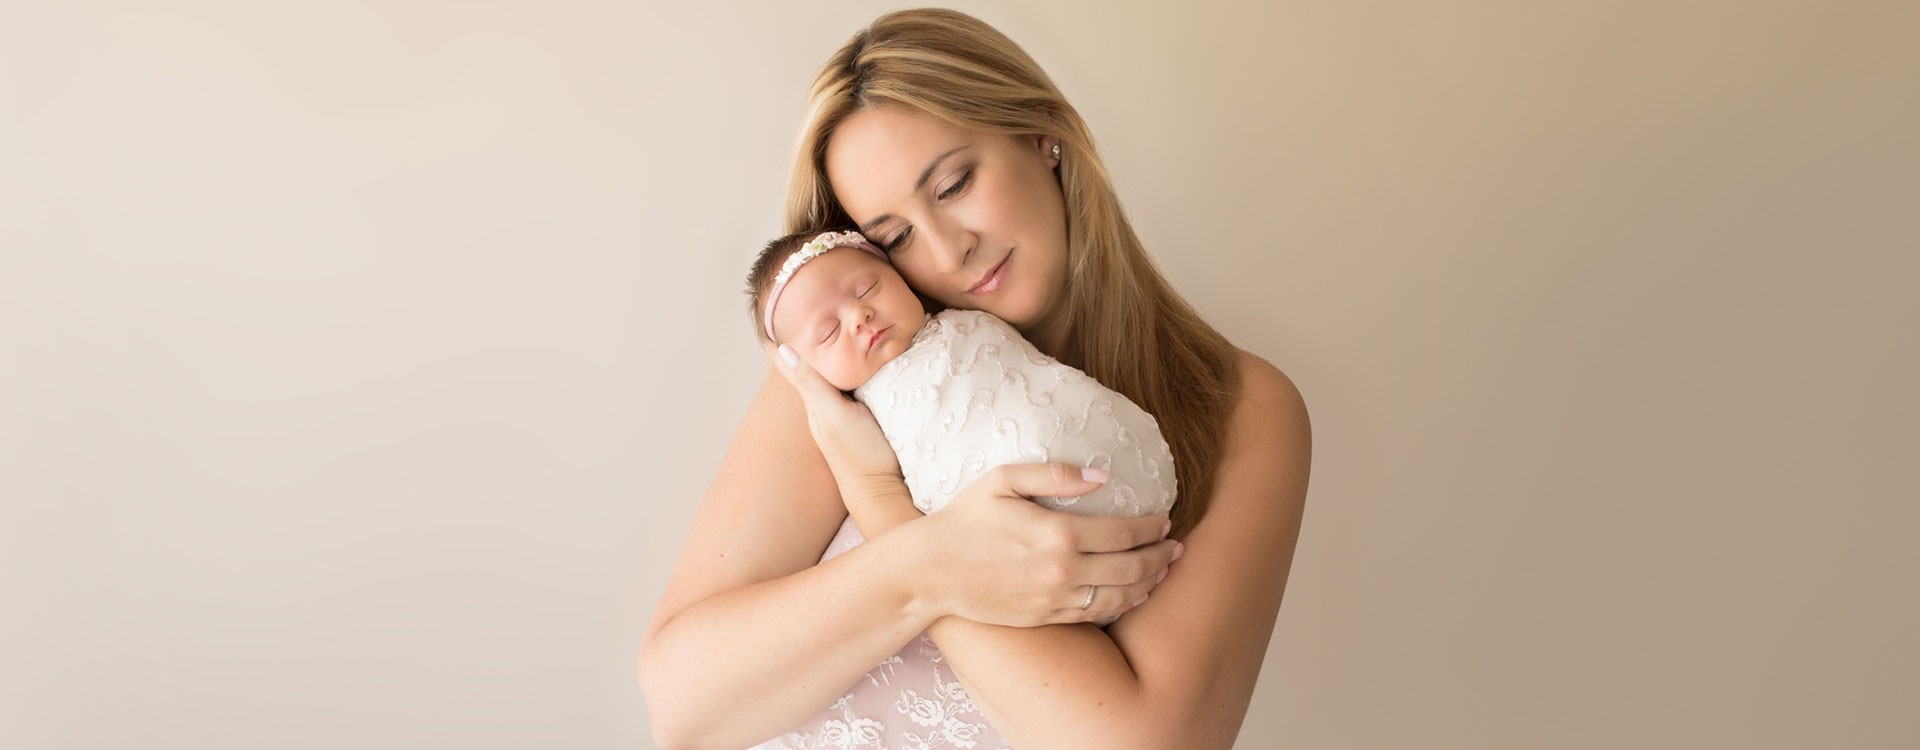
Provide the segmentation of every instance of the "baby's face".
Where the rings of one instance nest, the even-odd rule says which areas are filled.
[[[826,380],[842,391],[852,390],[866,381],[883,365],[905,351],[926,320],[923,306],[901,276],[883,261],[856,248],[835,248],[808,262],[793,274],[777,302],[772,329],[777,342],[788,345]]]

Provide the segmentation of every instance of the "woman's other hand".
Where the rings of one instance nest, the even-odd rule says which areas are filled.
[[[1106,482],[1106,472],[1063,463],[1005,465],[995,468],[958,494],[946,507],[918,522],[925,530],[929,564],[926,592],[935,611],[984,623],[1018,627],[1094,621],[1117,616],[1143,603],[1180,551],[1180,543],[1165,538],[1170,525],[1166,515],[1125,518],[1077,515],[1045,508],[1030,501],[1033,496],[1078,497]]]
[[[810,432],[845,495],[858,490],[861,484],[878,484],[884,487],[899,486],[901,473],[897,457],[871,412],[865,405],[851,399],[819,375],[789,347],[782,345],[771,353],[780,371],[799,393],[807,413]]]

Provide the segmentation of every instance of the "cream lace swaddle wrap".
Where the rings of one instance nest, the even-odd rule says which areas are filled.
[[[1086,515],[1140,516],[1168,511],[1176,495],[1173,459],[1154,418],[1132,402],[1079,371],[1042,354],[1005,322],[985,312],[952,310],[933,316],[908,348],[854,392],[871,409],[896,453],[915,503],[923,512],[935,512],[991,468],[1005,463],[1057,461],[1108,469],[1112,476],[1102,487],[1080,498],[1035,498],[1045,506]],[[755,750],[820,750],[851,747],[996,750],[1007,747],[945,661],[944,655],[924,632],[863,677],[821,714],[788,732],[755,746]],[[848,518],[822,556],[823,562],[858,546],[864,539]]]
[[[1103,486],[1079,498],[1035,497],[1044,506],[1079,514],[1134,517],[1168,512],[1177,494],[1173,458],[1155,419],[1137,405],[1076,369],[1043,354],[1007,323],[986,312],[950,309],[931,317],[907,349],[856,390],[855,397],[870,408],[895,451],[914,502],[923,512],[933,513],[990,469],[1003,464],[1057,461],[1109,470],[1111,478]]]

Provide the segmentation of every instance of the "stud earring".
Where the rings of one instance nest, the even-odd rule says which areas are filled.
[[[1059,144],[1053,144],[1051,151],[1051,155],[1053,159],[1058,160],[1061,158],[1061,148]]]

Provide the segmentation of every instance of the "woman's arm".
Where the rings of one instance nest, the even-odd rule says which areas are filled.
[[[1162,577],[1179,545],[1165,538],[1172,525],[1165,514],[1133,518],[1053,512],[1030,501],[1033,496],[1076,497],[1090,492],[1107,480],[1106,471],[1063,463],[1007,464],[992,469],[956,494],[941,513],[926,518],[915,506],[888,441],[869,409],[829,384],[783,345],[776,356],[785,375],[802,399],[812,435],[836,479],[844,505],[864,535],[878,536],[906,525],[914,526],[940,575],[928,577],[921,594],[943,603],[936,611],[981,623],[1023,628],[1111,619],[1139,604]],[[1087,599],[1088,586],[1098,586],[1098,594]],[[965,583],[953,592],[947,582]]]
[[[918,634],[933,619],[900,577],[920,568],[909,535],[868,543],[816,567],[823,550],[845,516],[830,472],[807,432],[805,413],[793,389],[772,375],[755,398],[694,521],[661,602],[648,627],[639,658],[639,677],[657,740],[667,748],[743,746],[766,739],[817,715],[859,678]]]
[[[1015,747],[1230,748],[1243,720],[1276,620],[1300,527],[1311,459],[1310,428],[1304,402],[1290,380],[1271,364],[1242,353],[1242,396],[1230,421],[1226,446],[1209,512],[1185,540],[1181,556],[1148,600],[1104,631],[1087,624],[1008,629],[947,616],[933,623],[931,635],[993,726]]]
[[[1115,567],[1161,570],[1172,544],[1150,544],[1164,534],[1163,520],[1084,517],[1052,513],[1024,500],[1028,495],[1074,495],[1094,486],[1076,475],[1069,484],[1045,465],[1003,467],[967,489],[941,515],[905,518],[886,535],[815,567],[832,533],[847,516],[825,461],[810,435],[797,391],[775,375],[763,385],[703,502],[641,649],[639,672],[656,736],[667,747],[740,746],[768,738],[819,713],[866,673],[940,616],[960,614],[977,621],[1024,627],[1078,620],[1104,613],[1078,610],[1078,575]],[[860,406],[829,391],[814,398],[829,406]],[[843,479],[840,485],[865,496],[871,490]],[[1070,571],[1071,577],[1030,575],[1032,571]]]

